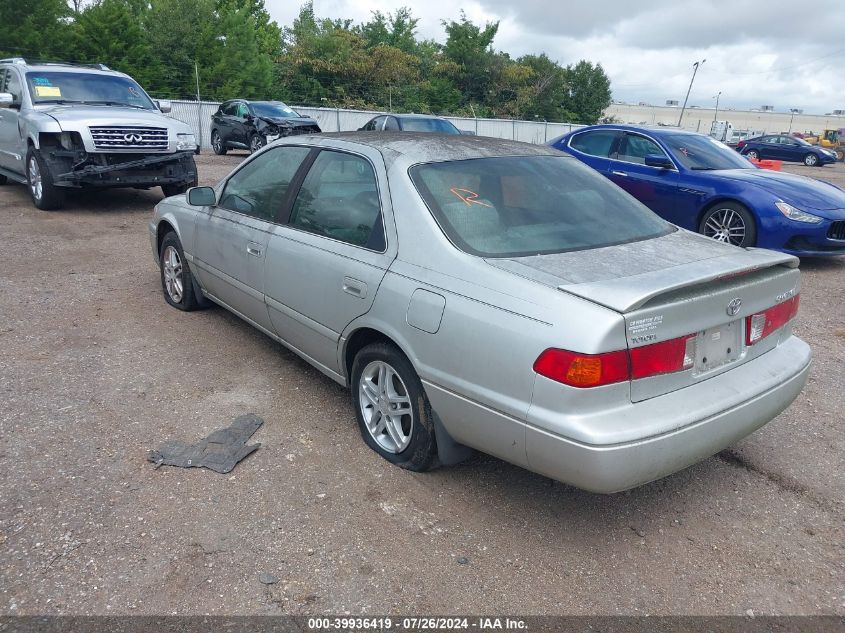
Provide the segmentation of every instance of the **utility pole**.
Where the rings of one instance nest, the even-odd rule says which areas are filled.
[[[717,95],[715,97],[716,101],[714,118],[714,122],[717,120],[718,114],[720,96],[722,93],[720,90]]]
[[[699,66],[706,62],[706,58],[699,61],[694,62],[693,66],[694,70],[689,86],[679,119],[678,123],[678,127],[681,127],[684,112],[686,108],[693,83]]]
[[[198,105],[198,146],[202,149],[203,141],[203,132],[202,109],[202,104],[200,94],[200,90],[198,68],[198,64],[195,60],[196,93],[196,97]]]
[[[790,120],[788,134],[791,134],[794,116],[798,109],[792,108],[790,110],[791,115]]]

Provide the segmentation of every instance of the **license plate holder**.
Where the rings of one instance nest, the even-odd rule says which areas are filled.
[[[741,338],[742,334],[741,321],[737,320],[698,332],[696,339],[695,374],[705,373],[737,360],[741,355]]]

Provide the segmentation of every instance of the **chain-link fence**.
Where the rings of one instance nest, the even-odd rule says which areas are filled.
[[[556,137],[583,126],[565,123],[500,119],[445,117],[460,129],[475,133],[476,135],[517,140],[537,144],[541,144]],[[316,120],[323,131],[328,132],[357,130],[374,117],[386,113],[376,111],[352,110],[333,108],[295,107],[302,116],[309,116]],[[202,148],[210,148],[211,117],[218,107],[220,102],[172,101],[170,116],[191,126]]]

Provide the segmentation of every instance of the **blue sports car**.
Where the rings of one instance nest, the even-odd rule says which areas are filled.
[[[663,218],[679,226],[737,246],[767,248],[804,256],[845,255],[845,190],[828,183],[800,176],[760,169],[723,144],[707,136],[676,129],[653,129],[628,126],[602,125],[583,128],[550,141],[549,145],[572,155],[610,179]]]

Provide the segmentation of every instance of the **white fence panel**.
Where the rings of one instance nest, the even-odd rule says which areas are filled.
[[[556,137],[583,126],[565,123],[459,117],[444,117],[461,129],[483,136],[517,140],[537,144],[542,144]],[[350,131],[357,130],[373,117],[386,113],[377,111],[352,110],[329,108],[305,107],[294,107],[300,114],[314,118],[324,132]],[[218,108],[220,102],[171,101],[172,109],[168,116],[188,124],[192,128],[197,139],[203,149],[210,149],[211,117]]]

